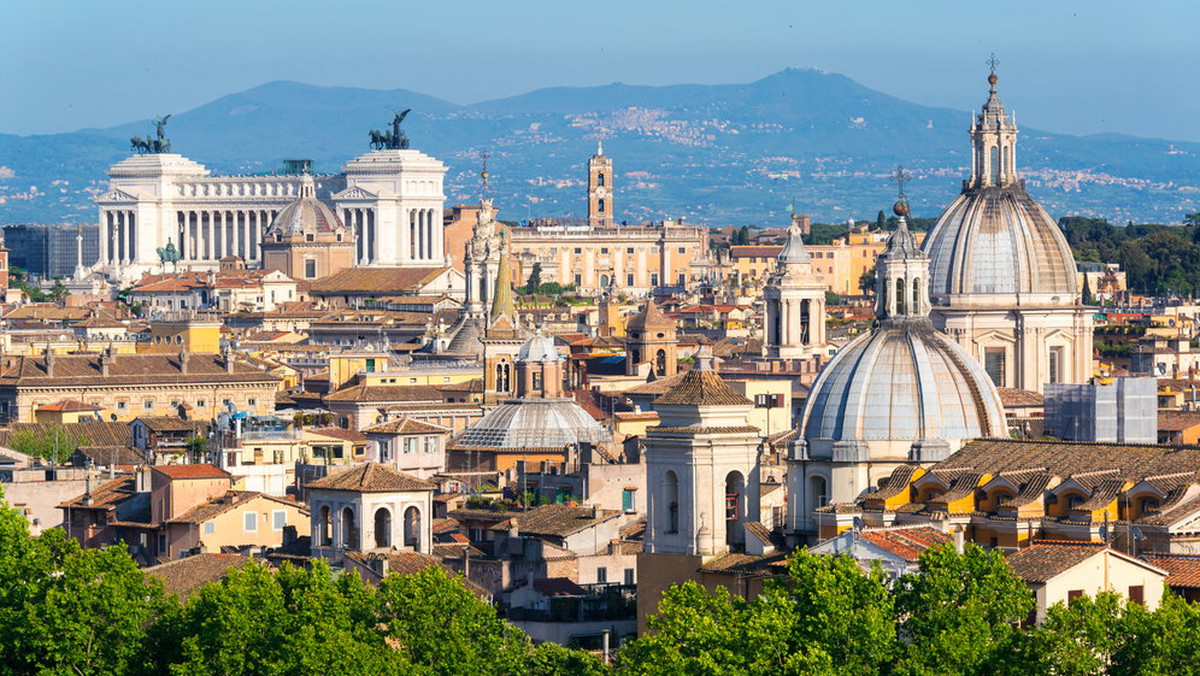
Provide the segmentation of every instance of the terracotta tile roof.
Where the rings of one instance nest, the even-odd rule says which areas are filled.
[[[365,293],[372,294],[392,294],[405,291],[418,291],[448,268],[440,267],[406,267],[392,268],[370,267],[353,267],[315,281],[310,285],[310,293],[316,296]]]
[[[756,538],[763,544],[768,545],[772,545],[771,535],[770,531],[759,521],[749,521],[742,524],[747,534]]]
[[[1036,392],[1022,389],[1001,387],[997,389],[1003,406],[1008,407],[1032,407],[1044,405],[1044,399],[1042,395]]]
[[[613,414],[616,419],[624,421],[655,421],[659,420],[659,414],[654,411],[638,411],[636,412],[616,412]]]
[[[166,593],[186,599],[208,583],[219,582],[227,577],[229,570],[239,570],[250,564],[250,558],[232,554],[203,553],[150,567],[145,572],[162,580]]]
[[[489,596],[486,590],[462,576],[440,562],[437,558],[420,552],[394,550],[386,552],[347,552],[346,556],[362,563],[377,580],[381,578],[374,570],[371,565],[371,561],[385,560],[388,574],[411,575],[435,566],[440,567],[452,577],[458,580],[468,589],[478,596]]]
[[[355,443],[366,443],[367,439],[361,431],[354,429],[346,429],[335,427],[326,427],[309,430],[315,434],[338,439]]]
[[[38,412],[74,412],[97,411],[102,410],[98,407],[77,400],[65,399],[60,401],[44,405],[36,409]]]
[[[262,494],[258,492],[240,491],[228,491],[224,496],[213,499],[203,504],[195,506],[177,517],[170,519],[167,523],[199,524],[239,507],[244,506],[260,498],[269,501],[297,508],[306,513],[308,509],[296,502]]]
[[[676,326],[675,320],[669,317],[660,310],[652,298],[646,302],[640,312],[629,319],[626,324],[627,331],[636,331],[667,330],[674,331]]]
[[[510,517],[515,520],[521,534],[566,537],[609,520],[616,518],[622,513],[618,510],[599,510],[599,515],[594,515],[592,507],[574,507],[563,505],[544,505],[527,512],[517,513]],[[501,522],[491,528],[507,530],[507,523]]]
[[[945,460],[935,466],[935,470],[966,469],[993,474],[1013,469],[1044,467],[1048,473],[1063,477],[1070,476],[1090,486],[1106,479],[1118,478],[1136,481],[1144,477],[1184,472],[1200,471],[1200,448],[1163,446],[1147,444],[1027,441],[997,439],[972,441]]]
[[[1166,502],[1160,507],[1160,512],[1137,518],[1137,524],[1167,526],[1190,516],[1200,510],[1200,496],[1183,499],[1172,500],[1177,495],[1181,497],[1186,493],[1181,490],[1175,495],[1169,496]]]
[[[186,374],[180,367],[180,356],[176,354],[116,354],[111,358],[108,376],[102,375],[99,354],[55,355],[53,359],[53,375],[48,374],[45,356],[22,356],[6,359],[0,375],[0,387],[97,386],[108,386],[132,384],[261,382],[278,383],[279,377],[235,361],[233,372],[227,372],[223,356],[213,354],[187,354]]]
[[[373,426],[363,431],[367,434],[396,434],[400,435],[411,434],[441,434],[450,432],[448,428],[428,423],[414,419],[406,417],[390,421]]]
[[[656,407],[662,405],[708,406],[752,406],[751,401],[731,388],[713,371],[696,369],[688,371],[670,391],[655,400]]]
[[[1200,555],[1192,554],[1154,554],[1141,557],[1146,562],[1156,567],[1167,571],[1169,575],[1166,581],[1169,586],[1175,588],[1200,588]]]
[[[902,527],[872,530],[868,529],[859,532],[860,539],[869,542],[910,562],[916,562],[927,549],[953,542],[951,536],[935,528],[924,526]]]
[[[737,245],[729,247],[729,250],[731,259],[750,257],[755,257],[776,258],[783,249],[782,245],[775,246],[769,245]]]
[[[150,460],[134,447],[123,445],[106,446],[102,445],[82,445],[75,451],[99,467],[148,464]]]
[[[660,426],[648,427],[648,432],[657,435],[675,435],[698,436],[710,434],[757,434],[762,431],[758,428],[750,425],[742,426]]]
[[[29,434],[38,442],[50,442],[57,433],[77,444],[100,446],[126,446],[132,441],[128,423],[95,421],[74,423],[65,423],[60,426],[55,423],[12,423],[4,429],[0,429],[0,446],[9,447],[14,435]]]
[[[199,420],[184,420],[178,417],[166,416],[147,416],[138,418],[134,421],[141,421],[151,432],[181,432],[201,436],[207,436],[211,425],[209,421]]]
[[[60,508],[67,507],[74,509],[89,509],[108,510],[113,508],[118,504],[136,495],[136,478],[132,475],[127,475],[102,484],[92,490],[88,504],[84,504],[87,494],[82,494],[59,505]]]
[[[1006,560],[1013,573],[1027,582],[1045,582],[1090,558],[1104,552],[1108,546],[1102,543],[1058,542],[1039,541],[1034,544],[1009,555]]]
[[[1181,432],[1200,425],[1200,412],[1194,411],[1178,411],[1160,410],[1158,413],[1158,430],[1161,432]]]
[[[773,565],[786,560],[786,555],[780,554],[765,556],[760,556],[738,553],[729,553],[706,563],[698,570],[702,572],[717,573],[735,573],[741,575],[750,575],[773,576],[779,573]]]
[[[189,464],[185,465],[155,465],[152,470],[174,479],[207,479],[224,478],[231,479],[232,477],[227,471],[210,464]]]
[[[437,490],[435,485],[394,469],[386,465],[371,462],[356,466],[327,476],[309,484],[307,488],[314,489],[365,492],[383,492]]]
[[[863,499],[885,499],[893,497],[908,489],[917,468],[912,465],[900,465],[893,471],[880,487],[864,495]]]
[[[338,390],[325,396],[326,401],[375,402],[443,402],[443,396],[440,390],[432,386],[424,385],[393,385],[379,386],[353,385]]]
[[[573,581],[568,578],[562,577],[555,577],[553,578],[541,578],[534,580],[533,587],[540,593],[546,596],[555,597],[579,597],[588,596],[588,592]]]
[[[646,382],[629,389],[623,393],[628,394],[662,395],[668,392],[683,379],[687,372],[683,372]]]

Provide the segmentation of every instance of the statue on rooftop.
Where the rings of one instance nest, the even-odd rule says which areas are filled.
[[[169,114],[162,117],[156,118],[154,122],[156,133],[154,137],[143,137],[135,136],[130,139],[131,149],[140,154],[157,154],[170,152],[171,148],[170,140],[165,137],[165,127],[171,115]]]
[[[373,150],[387,149],[409,149],[409,140],[399,126],[412,110],[406,108],[403,112],[395,112],[390,131],[371,130],[369,134],[371,139],[370,145]]]

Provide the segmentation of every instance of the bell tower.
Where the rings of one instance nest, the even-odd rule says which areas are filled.
[[[805,250],[802,240],[803,223],[800,216],[793,215],[786,244],[778,256],[775,269],[764,288],[763,294],[766,303],[764,348],[768,359],[799,359],[808,358],[825,345],[825,286],[813,273],[810,253]]]
[[[636,375],[638,364],[649,362],[651,374],[659,378],[675,375],[678,369],[676,354],[677,348],[676,322],[660,310],[651,296],[647,301],[641,312],[628,321],[626,327],[626,375]]]
[[[968,185],[972,189],[1013,186],[1018,183],[1015,157],[1017,130],[1015,118],[1010,118],[998,96],[996,86],[998,79],[996,68],[999,62],[993,54],[988,61],[991,70],[988,80],[990,87],[988,99],[973,122],[970,131],[972,142],[972,175]]]
[[[613,217],[612,160],[604,155],[601,141],[597,143],[597,153],[588,160],[588,224],[593,227],[612,227],[614,222]]]

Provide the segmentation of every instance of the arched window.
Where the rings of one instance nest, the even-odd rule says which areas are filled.
[[[410,506],[405,510],[404,519],[404,542],[405,546],[410,547],[416,551],[420,551],[421,547],[421,530],[422,530],[420,510],[414,506]]]
[[[389,510],[381,507],[375,512],[374,521],[375,547],[387,547],[391,546],[391,516]]]
[[[725,510],[726,544],[732,547],[744,544],[744,534],[742,521],[744,516],[745,504],[745,480],[740,472],[734,471],[727,475],[725,483]]]
[[[898,278],[896,282],[896,296],[895,300],[896,304],[896,315],[898,316],[906,314],[905,303],[906,290],[903,278]]]
[[[801,344],[806,345],[810,344],[810,317],[811,301],[807,299],[801,301],[800,314],[800,334]]]
[[[597,176],[597,186],[604,186],[606,183],[605,174],[601,171]]]
[[[605,213],[606,209],[605,199],[598,199],[598,213]]]
[[[808,510],[810,514],[818,508],[828,503],[829,497],[827,491],[827,483],[825,478],[821,476],[811,476],[809,479],[809,492],[807,498]]]
[[[679,488],[677,475],[672,471],[667,471],[664,477],[664,501],[667,508],[662,523],[664,533],[674,534],[679,532]]]
[[[990,150],[991,182],[992,185],[999,185],[1000,167],[999,149],[993,146]]]
[[[511,368],[508,363],[501,363],[496,365],[496,391],[501,392],[510,392],[510,382]]]
[[[921,294],[920,279],[915,277],[912,284],[912,303],[914,312],[919,312],[921,307]]]
[[[342,511],[341,522],[341,530],[342,540],[341,545],[348,549],[357,549],[359,540],[358,538],[356,521],[353,509],[349,507],[345,507]]]
[[[541,371],[534,371],[532,374],[532,389],[536,392],[541,392],[544,386],[543,383],[543,375]]]
[[[329,546],[333,544],[331,532],[332,526],[332,515],[329,505],[321,506],[320,515],[320,531],[318,536],[319,540],[318,545],[323,546]]]
[[[657,351],[655,368],[657,376],[665,376],[667,373],[667,359],[665,351],[661,349]]]

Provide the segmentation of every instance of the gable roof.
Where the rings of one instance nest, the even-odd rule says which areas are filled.
[[[926,550],[952,542],[951,536],[935,528],[927,526],[917,526],[869,530],[863,530],[858,534],[859,538],[910,562],[916,562]]]
[[[162,580],[165,592],[186,599],[209,582],[218,582],[226,578],[230,570],[239,570],[250,564],[250,558],[232,554],[203,553],[149,567],[144,571]]]
[[[436,485],[379,463],[369,462],[329,475],[307,485],[310,489],[364,492],[431,491],[436,490]]]
[[[1104,554],[1116,557],[1141,567],[1149,569],[1166,577],[1169,572],[1144,561],[1133,558],[1109,547],[1104,543],[1098,543],[1067,541],[1036,541],[1032,545],[1007,556],[1006,560],[1012,572],[1027,582],[1045,583],[1092,557]]]
[[[563,505],[543,505],[527,512],[519,513],[511,518],[515,521],[521,534],[566,537],[619,516],[622,512],[618,510],[598,510],[595,514],[592,507],[575,507]],[[501,522],[491,528],[500,530],[507,529],[507,522]]]
[[[1166,581],[1169,586],[1175,588],[1200,588],[1200,555],[1192,554],[1155,554],[1142,557],[1147,563],[1168,572],[1168,577]]]
[[[232,474],[212,464],[188,464],[186,465],[157,465],[152,467],[153,471],[160,473],[172,479],[215,479],[219,478],[232,479]]]
[[[420,267],[407,266],[394,268],[372,267],[352,267],[312,282],[310,289],[310,294],[317,295],[361,294],[393,294],[404,291],[419,291],[449,268],[443,267]]]
[[[237,507],[244,506],[260,498],[299,509],[307,514],[307,509],[301,504],[256,492],[242,491],[228,491],[225,495],[196,506],[174,518],[170,519],[167,523],[199,524],[208,521]]]
[[[364,434],[395,434],[399,435],[412,434],[440,434],[450,432],[448,428],[406,417],[381,423],[363,430]]]

